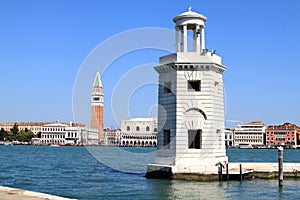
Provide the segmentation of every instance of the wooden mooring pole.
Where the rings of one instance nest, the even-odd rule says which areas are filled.
[[[214,166],[218,166],[218,171],[219,181],[221,182],[223,178],[222,171],[224,167],[221,162],[218,163]]]
[[[279,187],[283,187],[283,176],[284,178],[283,173],[283,149],[282,147],[278,147],[278,179]]]
[[[227,162],[226,165],[226,181],[229,181],[229,166]]]
[[[220,163],[218,172],[219,176],[219,181],[222,182],[222,175],[223,177],[222,172],[222,165]]]
[[[240,164],[240,181],[244,180],[243,179],[242,168],[242,164]]]

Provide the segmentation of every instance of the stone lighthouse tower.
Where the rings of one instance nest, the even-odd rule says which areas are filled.
[[[197,174],[197,177],[217,174],[218,170],[216,164],[219,162],[223,163],[229,161],[226,152],[224,138],[224,105],[223,82],[222,75],[226,68],[222,64],[221,57],[216,55],[215,50],[207,51],[205,44],[205,23],[207,18],[203,15],[193,12],[190,7],[189,10],[177,16],[173,20],[176,25],[176,53],[160,57],[160,65],[155,68],[159,75],[158,103],[164,108],[158,110],[158,150],[154,165],[149,163],[146,176],[150,178],[170,176],[175,177],[185,176],[188,174]]]
[[[99,130],[99,144],[101,144],[103,140],[103,115],[104,97],[103,88],[100,74],[98,69],[95,78],[93,85],[91,99],[91,128]]]

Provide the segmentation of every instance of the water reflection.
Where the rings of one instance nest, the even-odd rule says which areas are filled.
[[[299,182],[292,180],[286,180],[283,188],[279,189],[278,186],[277,180],[267,180],[255,179],[257,180],[238,182],[240,181],[220,182],[204,182],[194,181],[172,180],[148,180],[148,187],[152,189],[152,194],[146,199],[226,199],[230,200],[249,199],[277,199],[281,200],[286,199],[300,199],[300,194],[296,192],[299,191],[300,187]]]
[[[149,186],[153,191],[153,196],[150,197],[150,199],[227,199],[227,195],[225,192],[223,183],[215,182],[201,182],[195,181],[173,180],[149,180]]]
[[[141,148],[119,147],[102,147],[86,146],[86,149],[90,152],[92,156],[96,158],[99,162],[108,167],[119,171],[133,173],[145,173],[149,163],[154,163],[155,155],[156,157],[156,152],[154,148]]]

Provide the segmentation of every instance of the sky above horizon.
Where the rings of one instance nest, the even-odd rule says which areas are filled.
[[[151,69],[159,62],[158,58],[171,52],[174,46],[167,44],[168,48],[159,44],[173,41],[173,36],[166,41],[155,41],[157,46],[152,49],[147,46],[139,50],[129,46],[135,42],[143,46],[143,40],[157,40],[156,31],[152,32],[154,26],[168,37],[169,33],[163,29],[174,30],[173,17],[185,12],[190,5],[193,11],[203,14],[207,17],[206,28],[206,45],[208,49],[216,49],[218,55],[222,57],[227,70],[223,75],[225,90],[225,120],[234,120],[246,123],[255,120],[261,120],[267,125],[289,122],[300,125],[300,107],[298,106],[300,82],[300,62],[299,57],[300,13],[300,1],[296,0],[283,1],[279,0],[209,0],[204,1],[194,0],[158,0],[144,1],[130,0],[126,1],[68,0],[0,0],[0,60],[1,78],[0,121],[75,121],[89,124],[90,99],[91,87],[98,66],[103,74],[102,82],[104,86],[105,98],[104,121],[105,127],[118,128],[120,120],[133,117],[147,117],[156,109],[157,97],[156,73]],[[108,66],[99,66],[103,60],[122,49],[126,45],[130,48],[123,54],[116,55],[113,60],[106,60]],[[90,67],[86,68],[96,49],[102,48],[102,52]],[[128,41],[121,39],[131,32],[139,34]],[[118,110],[127,109],[129,116],[118,114]],[[142,82],[133,81],[143,72]],[[82,116],[73,116],[74,106]],[[85,83],[80,90],[76,83],[81,81]],[[111,45],[104,53],[105,45]],[[73,105],[78,102],[80,109]],[[236,125],[228,122],[227,126]],[[122,94],[128,90],[130,94]]]

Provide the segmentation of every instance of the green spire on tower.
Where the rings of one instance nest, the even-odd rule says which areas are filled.
[[[99,69],[98,67],[94,82],[93,87],[94,88],[98,88],[103,87],[102,84],[101,78],[99,70]]]

